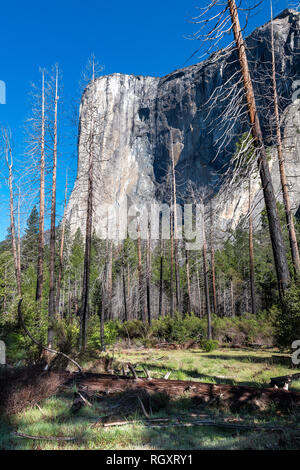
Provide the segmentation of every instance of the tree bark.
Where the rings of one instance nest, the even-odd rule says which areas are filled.
[[[58,275],[57,283],[56,296],[56,310],[59,311],[60,305],[61,279],[62,281],[63,260],[64,247],[65,231],[65,212],[67,200],[68,180],[67,175],[66,173],[65,195],[64,202],[64,215],[62,221],[61,241],[60,246],[59,262]]]
[[[51,216],[50,237],[50,270],[49,293],[48,318],[48,347],[52,348],[53,344],[54,334],[53,324],[55,316],[55,253],[56,231],[56,186],[57,164],[57,115],[58,93],[58,69],[56,66],[55,92],[54,109],[54,134],[53,157],[52,184]]]
[[[272,0],[271,1],[271,40],[272,62],[272,78],[274,102],[274,109],[276,130],[277,150],[278,160],[284,206],[287,226],[288,230],[290,247],[295,276],[300,277],[300,259],[294,223],[289,194],[288,185],[285,168],[285,161],[283,155],[280,122],[276,76],[276,66],[275,59],[274,38],[273,23]]]
[[[256,315],[257,311],[256,310],[256,305],[255,284],[255,277],[254,262],[253,239],[253,221],[252,212],[251,204],[252,206],[251,195],[251,175],[249,178],[249,252],[250,274],[250,280],[251,302],[251,308],[252,314]]]
[[[91,124],[91,128],[89,136],[89,149],[88,186],[87,207],[86,228],[85,243],[84,266],[83,280],[81,316],[81,349],[85,351],[86,345],[86,339],[88,322],[89,310],[90,275],[91,254],[92,234],[93,199],[93,185],[94,171],[93,150],[94,128],[94,120],[92,114]]]
[[[160,318],[162,315],[162,311],[163,291],[163,279],[164,251],[164,243],[162,238],[162,234],[161,232],[160,245],[160,275],[159,294],[159,306],[158,317]]]
[[[245,92],[245,96],[248,108],[248,112],[254,144],[258,155],[257,160],[264,196],[268,219],[270,235],[277,277],[279,296],[282,299],[290,284],[290,277],[283,237],[276,205],[276,200],[273,187],[264,144],[259,119],[257,112],[255,99],[252,82],[249,70],[244,41],[243,39],[235,0],[228,0],[228,5],[232,21],[234,37],[236,43],[241,70]]]
[[[186,257],[186,269],[187,287],[187,313],[190,314],[191,312],[191,294],[190,275],[190,270],[189,255],[189,251],[187,250],[185,251]]]
[[[151,313],[151,280],[152,276],[151,269],[151,229],[150,218],[148,221],[148,233],[146,249],[146,278],[147,300],[147,309],[148,323],[151,327],[152,318]]]
[[[172,187],[173,209],[174,235],[174,250],[175,272],[176,298],[176,307],[179,312],[182,310],[181,305],[180,278],[179,269],[179,252],[178,241],[177,218],[177,211],[176,209],[177,205],[176,184],[175,165],[173,149],[173,140],[172,131],[170,131],[171,147],[171,157],[172,179]]]
[[[40,204],[39,223],[38,246],[37,276],[36,299],[37,302],[41,302],[42,298],[42,293],[44,277],[43,271],[44,267],[44,227],[45,205],[45,93],[44,70],[42,73],[42,97],[41,120],[41,146],[40,169]]]
[[[6,161],[9,172],[9,182],[10,204],[10,220],[11,240],[12,250],[14,263],[17,288],[18,296],[20,297],[22,296],[21,279],[21,273],[20,266],[18,260],[17,246],[16,241],[15,228],[14,211],[13,188],[13,159],[8,134],[5,130],[6,148]],[[8,153],[10,156],[10,164],[8,158]]]
[[[207,251],[206,238],[204,224],[204,217],[203,220],[202,226],[203,234],[203,246],[202,250],[203,258],[203,273],[204,277],[205,297],[206,304],[207,322],[207,337],[209,340],[212,339],[211,315],[210,303],[209,286],[208,276],[207,255]]]
[[[123,288],[123,292],[124,310],[124,321],[127,322],[128,320],[127,302],[126,295],[126,290],[125,273],[125,268],[123,263],[122,268],[122,276]]]
[[[141,240],[140,227],[138,224],[138,236],[137,240],[138,258],[138,270],[139,288],[138,286],[139,292],[139,317],[141,321],[145,321],[145,314],[143,298],[143,280],[142,263],[141,244]]]
[[[216,287],[215,266],[215,261],[214,240],[214,235],[213,218],[213,214],[212,203],[210,200],[210,239],[211,259],[211,263],[212,283],[213,305],[214,310],[214,314],[218,315],[217,314],[217,308]]]

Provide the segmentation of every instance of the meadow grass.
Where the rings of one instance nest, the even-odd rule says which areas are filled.
[[[222,429],[207,426],[186,428],[175,427],[171,425],[162,429],[151,429],[142,422],[143,418],[139,404],[130,402],[129,413],[125,419],[135,422],[124,426],[105,428],[101,426],[93,427],[99,417],[112,413],[120,401],[125,400],[125,410],[127,405],[125,397],[107,397],[94,401],[91,407],[84,407],[74,416],[70,411],[74,390],[69,389],[39,403],[39,407],[32,407],[0,423],[0,449],[104,449],[108,450],[137,449],[298,449],[300,429],[296,431],[276,432],[241,431],[233,429]],[[116,360],[142,364],[149,369],[152,377],[161,377],[171,370],[171,379],[192,380],[210,383],[226,383],[264,387],[268,386],[271,377],[283,375],[293,372],[289,367],[271,363],[274,350],[242,350],[222,349],[208,353],[200,350],[174,351],[165,351],[153,349],[135,350],[115,349],[113,353]],[[264,412],[251,412],[244,410],[237,412],[212,407],[196,406],[187,396],[153,405],[153,416],[179,417],[183,420],[189,419],[191,413],[201,413],[208,419],[230,419],[259,424],[272,424],[281,425],[285,428],[297,423],[300,415],[292,413],[280,413],[274,409]],[[77,439],[73,442],[34,440],[22,439],[13,435],[14,431],[36,436],[69,436]],[[300,381],[294,383],[292,389],[300,391]],[[125,418],[119,415],[119,419]]]

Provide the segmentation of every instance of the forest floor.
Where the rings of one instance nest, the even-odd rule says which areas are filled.
[[[299,424],[300,412],[284,412],[272,408],[267,411],[256,411],[244,409],[235,412],[225,408],[203,405],[196,407],[192,400],[184,396],[168,401],[159,396],[150,403],[144,402],[146,409],[152,408],[152,417],[171,418],[182,423],[191,421],[191,417],[221,423],[232,423],[281,427],[277,431],[271,430],[236,429],[208,426],[175,426],[167,422],[163,428],[152,428],[146,423],[139,403],[136,399],[123,395],[102,397],[92,402],[92,406],[85,406],[75,415],[70,412],[75,389],[68,388],[32,407],[0,423],[0,449],[104,449],[108,450],[129,449],[274,449],[300,449],[300,430]],[[153,378],[162,378],[167,372],[171,372],[170,379],[188,380],[219,384],[245,385],[259,387],[268,387],[270,378],[299,372],[284,365],[274,363],[271,356],[279,353],[271,349],[221,349],[210,352],[199,350],[183,350],[131,349],[115,349],[109,352],[117,360],[146,366]],[[111,415],[115,421],[126,419],[130,423],[120,426],[105,427],[97,422],[100,417]],[[23,433],[31,436],[72,437],[74,441],[27,439],[16,436],[14,432]],[[99,373],[97,360],[87,360],[83,369]],[[290,390],[300,391],[300,381],[292,383]]]

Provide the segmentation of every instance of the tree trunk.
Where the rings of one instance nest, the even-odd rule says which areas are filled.
[[[179,252],[178,241],[177,218],[177,213],[176,206],[177,202],[176,187],[175,163],[174,159],[173,148],[173,142],[172,131],[170,131],[171,147],[171,157],[172,179],[172,187],[173,209],[174,235],[174,250],[175,272],[176,296],[176,307],[179,312],[182,310],[181,305],[180,278],[179,269]]]
[[[163,273],[164,253],[164,243],[162,238],[162,234],[161,232],[160,245],[160,275],[159,294],[159,306],[158,317],[160,318],[162,315],[162,311],[163,291]]]
[[[190,251],[186,250],[186,268],[187,286],[187,313],[190,314],[191,312],[191,294],[190,277],[190,273],[189,256],[189,252]]]
[[[200,283],[199,268],[197,263],[197,268],[196,272],[197,276],[197,287],[198,293],[199,311],[199,317],[203,316],[202,315],[202,301],[201,290]]]
[[[235,315],[235,311],[234,298],[233,281],[231,278],[230,285],[231,302],[231,313],[234,318]]]
[[[18,186],[18,223],[17,221],[18,226],[17,245],[18,266],[18,270],[20,281],[20,287],[21,285],[21,232],[20,213],[20,196],[21,198],[20,190],[20,186]],[[22,290],[18,288],[18,292]]]
[[[105,352],[106,350],[105,342],[104,329],[104,304],[102,294],[103,296],[103,288],[102,290],[101,300],[100,303],[98,313],[99,318],[100,322],[100,343],[101,351]]]
[[[279,295],[281,299],[290,284],[290,277],[283,237],[276,205],[276,201],[266,154],[265,148],[261,131],[259,118],[257,113],[252,81],[250,76],[247,58],[236,5],[235,0],[228,0],[228,5],[231,17],[233,27],[233,31],[238,53],[245,92],[245,96],[248,108],[248,112],[254,144],[258,155],[257,160],[264,196],[268,219],[270,235],[272,246],[275,265],[277,276]]]
[[[65,229],[65,212],[67,200],[67,194],[68,184],[67,173],[66,176],[65,192],[64,205],[64,215],[62,221],[61,241],[60,246],[59,262],[58,277],[57,281],[56,298],[56,308],[57,312],[59,310],[60,302],[61,280],[62,280],[63,260],[64,247]]]
[[[151,239],[150,241],[151,235],[151,231],[150,218],[148,221],[148,235],[146,249],[146,278],[147,300],[147,307],[148,323],[151,327],[152,316],[151,318],[151,280],[152,276],[151,269]]]
[[[48,347],[52,348],[53,344],[54,334],[53,323],[55,315],[55,253],[56,231],[56,185],[57,163],[57,115],[58,93],[58,68],[56,68],[55,94],[54,111],[54,135],[53,158],[52,183],[51,217],[50,238],[50,270],[49,293],[48,318]]]
[[[138,270],[139,288],[138,286],[139,292],[139,296],[138,294],[139,300],[139,317],[141,321],[144,321],[145,317],[144,305],[143,298],[143,281],[142,264],[141,243],[140,227],[138,224],[138,236],[137,240],[138,256]]]
[[[170,222],[170,231],[171,245],[170,247],[171,251],[170,256],[171,254],[170,265],[170,312],[172,319],[174,316],[174,240],[173,219],[173,211],[171,211]]]
[[[206,238],[204,224],[204,217],[203,219],[203,225],[202,223],[203,231],[203,247],[202,251],[203,255],[203,273],[204,277],[205,297],[206,304],[207,322],[207,337],[209,340],[212,339],[211,317],[210,301],[209,290],[208,271],[207,260],[207,251]]]
[[[250,279],[251,301],[251,308],[252,314],[256,315],[256,305],[255,284],[255,279],[254,262],[253,239],[253,221],[252,212],[251,204],[252,206],[251,197],[251,177],[249,177],[249,251],[250,273]]]
[[[214,235],[213,218],[213,214],[212,203],[210,200],[210,240],[211,258],[211,262],[212,282],[212,286],[213,302],[214,314],[218,315],[217,314],[217,307],[216,288],[215,267],[215,262],[214,241]]]
[[[89,139],[89,157],[88,180],[87,214],[86,221],[85,251],[84,260],[83,288],[82,291],[81,336],[81,349],[85,351],[86,345],[86,340],[89,310],[90,273],[91,255],[92,233],[93,198],[93,176],[94,168],[93,155],[94,121],[92,116],[91,129]]]
[[[21,272],[19,266],[17,248],[15,230],[14,212],[13,191],[13,175],[12,171],[13,165],[13,161],[11,149],[9,139],[7,132],[5,132],[6,144],[6,161],[9,172],[9,182],[10,204],[10,220],[11,240],[12,250],[14,263],[17,288],[18,296],[20,297],[22,296],[21,279]],[[10,164],[8,158],[8,154],[10,154]]]
[[[44,277],[43,275],[44,259],[44,226],[45,204],[45,95],[44,74],[44,70],[42,73],[42,103],[41,132],[41,147],[40,170],[40,204],[39,223],[38,246],[37,276],[36,299],[37,302],[41,302],[42,298],[42,293]]]
[[[126,291],[125,274],[125,270],[124,265],[123,263],[122,270],[122,274],[123,288],[123,292],[124,310],[124,321],[127,322],[128,320],[127,302],[126,295]]]
[[[287,225],[289,236],[289,240],[292,259],[294,270],[296,276],[300,276],[300,260],[297,240],[291,208],[287,179],[286,177],[285,164],[283,153],[281,135],[280,122],[276,76],[276,66],[275,59],[274,40],[273,21],[272,2],[271,0],[271,39],[272,61],[272,77],[274,101],[274,109],[276,129],[277,149],[278,160],[284,206]]]

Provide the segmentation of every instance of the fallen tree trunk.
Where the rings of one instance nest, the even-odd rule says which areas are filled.
[[[11,415],[20,412],[27,407],[36,405],[38,402],[55,394],[60,386],[69,381],[72,375],[64,371],[59,372],[45,371],[37,367],[21,368],[3,370],[0,375],[0,415]]]
[[[210,404],[225,404],[231,406],[238,407],[249,405],[254,408],[264,409],[273,403],[280,408],[288,408],[300,406],[300,392],[292,392],[280,389],[268,388],[256,388],[252,387],[222,384],[213,384],[197,382],[176,380],[134,378],[128,377],[116,377],[110,376],[104,377],[104,374],[98,377],[94,374],[88,378],[84,376],[78,377],[78,384],[84,388],[88,392],[97,392],[106,395],[111,395],[126,392],[135,393],[141,396],[146,393],[149,394],[164,394],[172,398],[180,397],[185,394],[194,399],[197,403]]]
[[[300,373],[295,373],[297,374],[290,374],[288,375],[271,378],[270,382],[270,386],[276,388],[282,388],[286,390],[288,390],[289,384],[291,384],[293,381],[298,380],[300,379]]]

